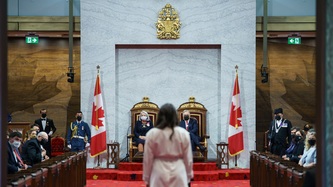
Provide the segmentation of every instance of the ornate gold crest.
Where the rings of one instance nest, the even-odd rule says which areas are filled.
[[[159,12],[158,20],[156,24],[157,34],[157,38],[160,39],[176,39],[180,38],[180,30],[181,22],[179,21],[179,17],[177,12],[170,4],[166,4],[164,8]]]

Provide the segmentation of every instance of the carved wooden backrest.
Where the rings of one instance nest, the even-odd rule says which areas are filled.
[[[31,129],[30,122],[10,122],[12,123],[8,123],[8,129],[7,133],[8,135],[12,132],[16,131],[21,133],[22,134],[22,138],[23,140],[27,138],[28,136],[27,134],[30,129]]]
[[[138,120],[140,115],[141,111],[146,111],[149,115],[150,119],[153,123],[154,127],[156,124],[157,117],[159,110],[159,109],[158,105],[152,102],[150,102],[148,97],[144,97],[142,102],[137,103],[132,107],[131,112],[131,133],[133,134],[136,121]]]
[[[206,135],[206,116],[207,110],[204,106],[203,104],[196,102],[194,97],[190,97],[188,102],[181,104],[177,110],[179,119],[182,120],[183,118],[182,113],[185,109],[186,110],[190,111],[190,114],[192,118],[196,118],[198,123],[199,132],[198,133],[199,136],[202,137],[205,135]]]

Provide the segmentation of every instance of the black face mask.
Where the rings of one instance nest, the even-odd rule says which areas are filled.
[[[48,141],[46,139],[42,139],[40,143],[40,144],[44,146]]]
[[[281,116],[277,115],[276,117],[275,115],[275,119],[279,121],[280,119],[281,121]]]
[[[309,141],[308,139],[308,143],[312,146],[315,145],[316,141],[317,140],[311,139]]]
[[[77,120],[80,121],[82,120],[82,117],[81,116],[77,116]]]
[[[188,120],[189,118],[189,116],[188,115],[184,115],[184,120]]]
[[[44,113],[41,115],[43,119],[44,118],[47,116],[46,113]]]

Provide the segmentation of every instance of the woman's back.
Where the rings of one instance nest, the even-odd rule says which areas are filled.
[[[174,186],[180,187],[183,186],[187,186],[193,176],[192,166],[193,162],[190,139],[189,134],[186,130],[178,126],[174,128],[174,133],[170,141],[170,136],[172,133],[172,129],[168,127],[163,129],[155,128],[151,129],[147,134],[146,144],[144,152],[144,171],[143,178],[145,181],[149,181],[151,187],[156,186],[160,187],[165,186],[171,187]]]

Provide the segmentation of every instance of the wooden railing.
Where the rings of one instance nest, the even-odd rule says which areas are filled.
[[[66,152],[65,154],[54,157],[48,160],[41,163],[35,164],[33,167],[26,170],[19,171],[18,173],[8,175],[7,180],[7,186],[24,187],[61,187],[86,186],[86,163],[87,155],[86,150],[82,152],[75,153],[73,152]]]
[[[279,157],[270,153],[265,152],[251,151],[250,155],[250,183],[252,187],[302,187],[303,185],[306,169],[291,161],[286,161]]]

